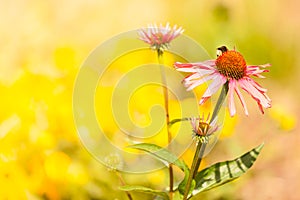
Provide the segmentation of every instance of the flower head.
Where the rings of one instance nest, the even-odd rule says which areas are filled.
[[[181,34],[182,34],[184,30],[183,31],[182,27],[177,28],[176,24],[172,29],[169,24],[168,22],[167,25],[164,27],[160,24],[159,28],[156,24],[152,25],[149,25],[148,28],[140,29],[138,32],[139,35],[141,40],[149,44],[153,49],[161,51],[168,48],[170,42]]]
[[[229,109],[231,117],[235,115],[236,111],[234,100],[234,92],[236,93],[244,109],[246,115],[248,115],[248,110],[243,97],[240,91],[239,87],[251,95],[253,99],[257,102],[261,112],[264,113],[263,108],[271,108],[271,99],[266,95],[267,90],[261,87],[258,83],[253,80],[250,76],[255,76],[261,78],[265,78],[260,74],[269,70],[263,69],[270,66],[270,64],[258,65],[257,66],[251,65],[247,65],[245,60],[241,54],[234,50],[228,50],[224,45],[223,47],[218,48],[219,54],[216,60],[209,60],[197,63],[174,63],[178,71],[191,72],[192,74],[186,77],[183,81],[188,90],[191,90],[207,81],[212,80],[212,82],[203,95],[199,103],[202,104],[215,93],[216,93],[221,86],[228,82],[229,89],[228,94]]]
[[[216,118],[211,122],[209,122],[210,117],[210,113],[205,121],[204,114],[203,113],[202,117],[196,118],[197,117],[192,117],[190,120],[193,130],[193,132],[198,139],[200,139],[200,141],[207,143],[208,141],[208,137],[218,130],[219,128],[219,126],[215,123],[217,122],[217,118]]]
[[[108,155],[104,158],[105,165],[106,165],[108,170],[111,171],[121,170],[123,168],[123,164],[124,164],[120,155],[116,153],[112,153]]]

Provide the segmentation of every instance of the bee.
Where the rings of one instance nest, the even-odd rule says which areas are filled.
[[[221,54],[222,56],[222,53],[229,51],[228,50],[226,46],[222,46],[218,48],[217,49],[217,54],[216,52],[217,56],[218,58]]]

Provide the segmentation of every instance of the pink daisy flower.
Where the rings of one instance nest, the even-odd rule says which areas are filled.
[[[177,28],[177,26],[170,27],[169,23],[166,23],[168,24],[164,27],[160,24],[159,28],[156,24],[152,25],[149,25],[148,28],[140,29],[138,32],[139,35],[141,40],[151,45],[152,48],[156,50],[163,50],[168,48],[170,42],[177,37],[182,34],[184,30],[183,31],[182,27]]]
[[[258,83],[253,80],[250,76],[255,76],[261,78],[265,78],[260,74],[269,70],[263,69],[270,66],[270,64],[259,65],[255,66],[251,65],[246,65],[246,61],[240,53],[234,50],[229,50],[224,46],[217,49],[220,53],[216,60],[209,60],[197,63],[182,63],[176,62],[174,65],[178,71],[187,72],[191,72],[192,74],[186,77],[183,81],[188,91],[208,81],[213,80],[203,95],[199,103],[202,104],[214,94],[222,86],[227,82],[229,87],[228,94],[229,111],[231,116],[235,116],[236,110],[234,100],[234,92],[236,93],[244,109],[246,115],[248,115],[248,109],[239,88],[240,87],[255,99],[261,112],[264,113],[263,108],[271,108],[271,99],[266,95],[267,90],[261,87]]]

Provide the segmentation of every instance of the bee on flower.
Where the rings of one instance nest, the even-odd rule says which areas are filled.
[[[228,84],[228,99],[230,115],[234,117],[236,110],[234,100],[234,92],[236,93],[244,109],[245,114],[248,115],[248,110],[246,104],[239,88],[240,87],[249,94],[256,101],[261,112],[264,113],[263,108],[271,108],[271,99],[266,95],[267,90],[259,85],[259,84],[250,77],[253,76],[264,78],[261,73],[269,71],[265,68],[270,66],[270,64],[258,65],[247,65],[243,56],[235,50],[229,50],[224,46],[217,48],[219,54],[216,60],[208,60],[203,62],[193,63],[181,63],[177,62],[174,64],[176,69],[183,72],[191,72],[192,74],[184,78],[183,82],[188,91],[210,80],[213,80],[203,95],[199,103],[202,104],[206,102],[213,94],[217,92],[219,88],[225,84]]]

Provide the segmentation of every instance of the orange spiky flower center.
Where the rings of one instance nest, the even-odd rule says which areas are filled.
[[[247,68],[246,62],[242,55],[234,50],[229,50],[224,52],[217,58],[215,63],[218,70],[221,74],[229,78],[235,79],[238,80],[244,77],[246,72],[246,66]]]
[[[196,134],[199,136],[205,136],[207,134],[208,130],[210,127],[211,126],[207,123],[202,121],[199,121],[198,129]]]

